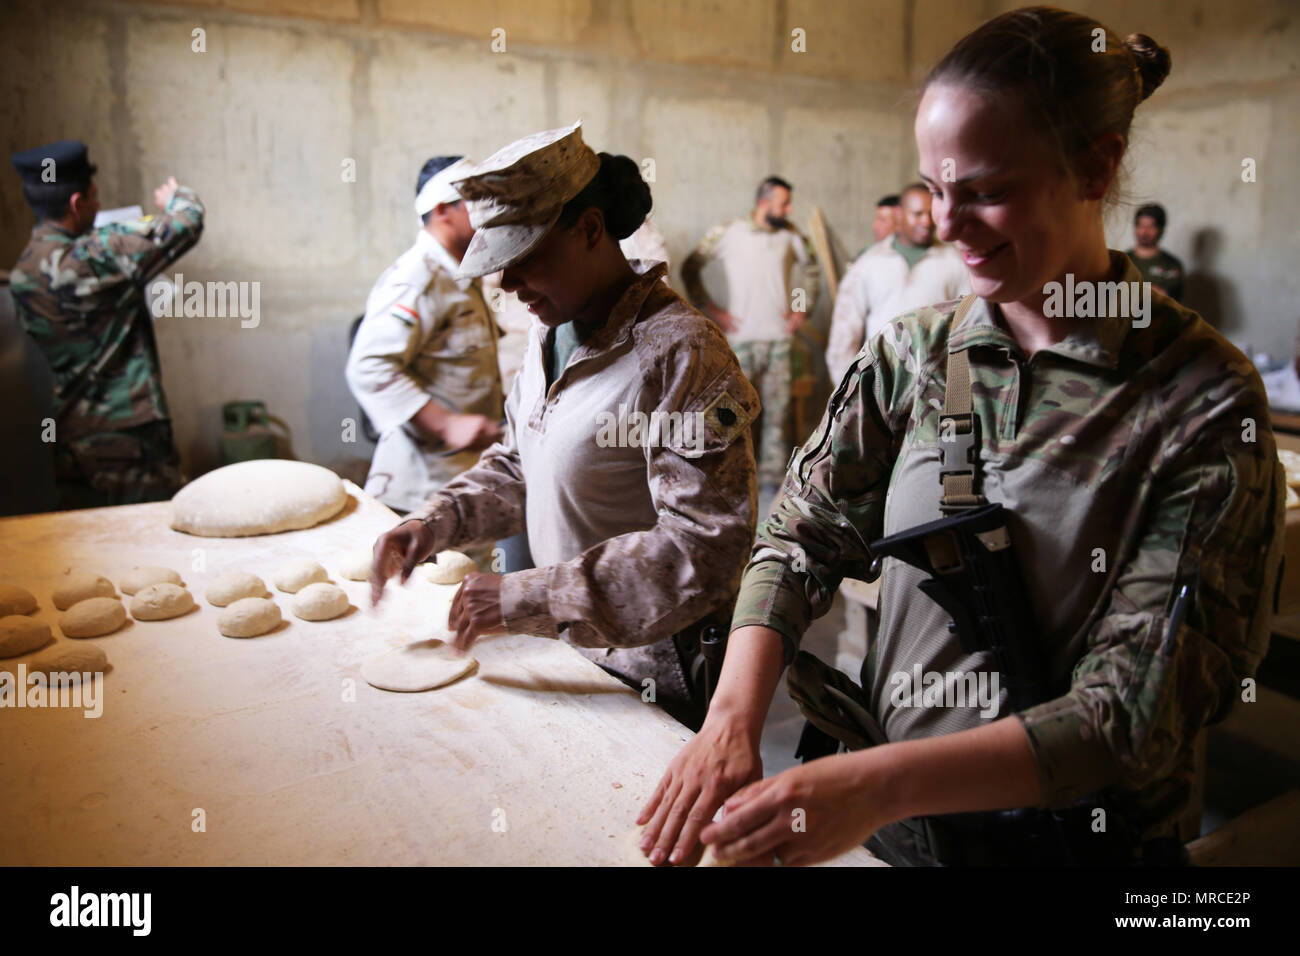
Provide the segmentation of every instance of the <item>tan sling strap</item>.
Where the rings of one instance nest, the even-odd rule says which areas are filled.
[[[944,514],[988,503],[983,496],[975,493],[976,470],[978,465],[980,433],[978,417],[973,414],[968,351],[961,349],[948,352],[944,408],[939,420],[939,446],[941,454],[940,480],[942,485],[941,509]],[[973,294],[964,297],[955,311],[950,327],[950,338],[962,322],[978,297]]]

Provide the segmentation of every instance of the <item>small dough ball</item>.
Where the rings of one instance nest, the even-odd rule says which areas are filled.
[[[346,579],[356,581],[367,581],[370,575],[373,554],[372,550],[357,550],[343,555],[339,561],[339,573]]]
[[[237,571],[223,574],[214,580],[207,588],[206,597],[210,604],[219,607],[225,607],[242,598],[256,597],[261,598],[270,598],[270,593],[262,579],[250,573]]]
[[[159,582],[147,586],[139,590],[132,599],[130,607],[132,616],[137,620],[148,621],[167,620],[184,614],[197,607],[189,590],[169,582]]]
[[[329,580],[326,570],[318,563],[309,559],[298,559],[278,569],[274,577],[274,585],[282,591],[294,594],[309,584],[317,582],[325,582]]]
[[[60,616],[59,627],[68,638],[85,638],[105,635],[118,629],[126,622],[126,610],[118,599],[107,597],[92,597],[75,603]]]
[[[0,618],[0,658],[15,657],[43,647],[53,639],[48,624],[24,615],[8,615]]]
[[[0,584],[0,617],[29,614],[38,607],[35,597],[31,593],[20,587],[4,584]]]
[[[220,633],[228,637],[243,638],[259,636],[276,628],[283,620],[278,606],[272,600],[256,597],[249,597],[234,601],[218,615],[217,626]]]
[[[291,606],[293,613],[301,619],[309,621],[323,621],[335,618],[347,612],[350,606],[347,594],[337,585],[326,582],[316,582],[306,586],[294,596]]]
[[[116,598],[116,592],[112,583],[106,578],[98,574],[81,572],[73,572],[64,578],[52,595],[52,602],[58,610],[66,610],[79,602],[95,597]]]
[[[452,550],[438,552],[435,558],[435,563],[428,563],[420,565],[423,575],[434,584],[453,585],[458,584],[469,574],[478,571],[477,564],[466,554]]]
[[[35,657],[26,664],[29,673],[41,672],[47,675],[60,672],[101,672],[105,672],[109,667],[107,656],[100,646],[87,644],[71,645],[62,642]]]
[[[134,595],[144,588],[152,584],[165,582],[184,587],[184,582],[180,575],[172,569],[160,566],[137,566],[122,576],[119,581],[120,590],[127,595]]]

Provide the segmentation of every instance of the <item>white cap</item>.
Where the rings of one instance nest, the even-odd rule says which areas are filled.
[[[450,204],[461,200],[461,195],[451,183],[465,176],[476,164],[468,158],[461,158],[438,172],[427,181],[415,199],[414,207],[416,214],[422,216],[440,204]]]

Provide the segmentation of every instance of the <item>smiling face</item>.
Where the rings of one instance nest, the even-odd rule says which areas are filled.
[[[932,216],[932,200],[929,194],[918,189],[910,189],[903,194],[900,200],[898,236],[911,246],[920,247],[927,247],[933,244],[935,235],[935,228]]]
[[[525,306],[547,327],[559,326],[577,316],[595,292],[593,246],[598,237],[593,238],[593,223],[585,221],[592,217],[601,218],[597,210],[590,208],[583,212],[572,227],[553,227],[524,259],[503,270],[501,288],[507,292],[514,292]],[[603,219],[598,234],[603,237]]]
[[[974,293],[992,302],[1042,303],[1044,285],[1070,272],[1080,275],[1095,274],[1099,251],[1104,259],[1105,247],[1101,226],[1100,202],[1110,181],[1109,175],[1085,187],[1074,175],[1063,171],[1047,139],[1026,122],[1021,111],[963,88],[935,82],[927,89],[918,108],[915,124],[921,175],[933,196],[932,213],[940,240],[953,244],[965,260]]]

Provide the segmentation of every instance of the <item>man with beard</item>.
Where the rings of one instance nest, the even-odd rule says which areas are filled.
[[[761,398],[762,413],[753,433],[761,495],[770,497],[783,480],[791,446],[786,428],[791,399],[792,339],[814,308],[820,272],[811,244],[790,222],[792,185],[778,176],[768,176],[759,186],[751,216],[712,228],[683,264],[682,276],[690,301],[722,327],[743,371]],[[711,298],[699,275],[707,261],[719,259],[725,270],[728,292],[726,309],[719,307]]]

